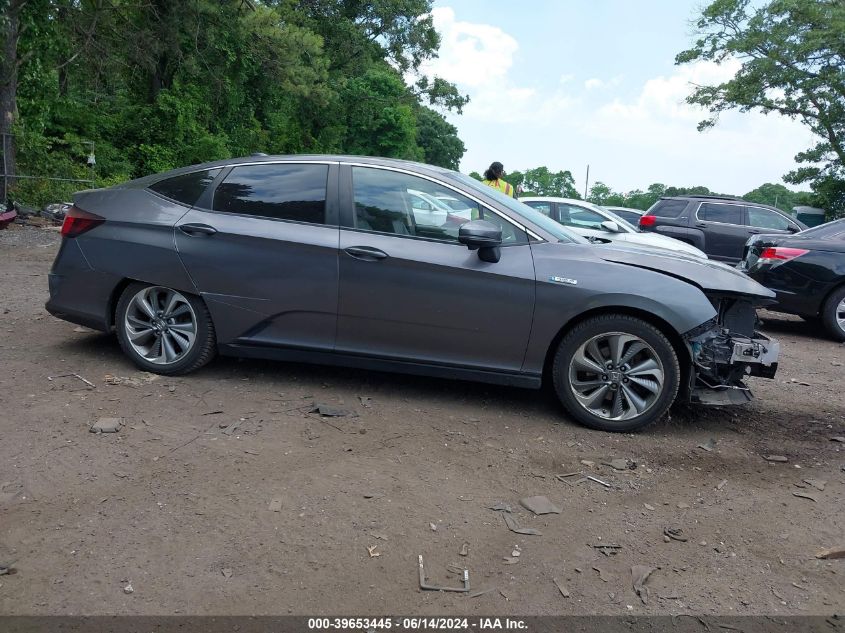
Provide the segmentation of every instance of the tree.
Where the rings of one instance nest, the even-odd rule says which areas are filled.
[[[440,113],[445,109],[459,109],[467,101],[453,85],[439,78],[418,79],[414,75],[422,61],[436,55],[439,40],[430,20],[431,0],[190,0],[0,0],[0,38],[5,46],[0,65],[0,116],[3,131],[15,130],[16,152],[8,153],[7,165],[30,174],[94,180],[100,186],[182,165],[258,151],[277,153],[365,153],[422,160],[456,168],[465,150],[456,130]],[[15,198],[33,204],[67,199],[72,187],[20,179],[15,183]],[[93,143],[96,147],[96,170],[85,162]]]
[[[845,46],[842,35],[845,31],[845,3],[840,0],[769,0],[762,4],[746,0],[714,0],[706,7],[697,22],[700,37],[692,48],[675,57],[678,64],[707,60],[721,63],[733,58],[742,63],[734,78],[717,85],[698,86],[688,99],[689,103],[704,106],[713,116],[699,124],[699,130],[714,125],[720,113],[732,109],[778,114],[801,121],[820,139],[815,145],[795,157],[797,162],[806,164],[787,175],[786,180],[795,184],[845,179]]]
[[[441,114],[425,106],[420,106],[416,113],[417,127],[417,143],[422,150],[424,162],[456,170],[459,168],[460,160],[465,152],[464,144],[457,135],[457,128],[446,121]]]
[[[646,210],[652,206],[659,198],[665,195],[666,187],[661,183],[654,183],[649,186],[645,192],[638,190],[630,191],[625,197],[625,206],[631,208],[642,210]]]
[[[766,183],[743,195],[743,199],[752,202],[756,202],[777,207],[786,212],[791,212],[793,207],[801,205],[811,205],[812,201],[811,199],[812,195],[808,192],[795,192],[780,184],[770,183]]]
[[[545,165],[536,168],[525,170],[521,184],[525,191],[525,195],[552,196],[559,197],[576,198],[580,197],[574,187],[574,179],[570,171],[551,172]]]
[[[625,206],[625,196],[620,193],[612,191],[607,185],[597,180],[590,189],[588,199],[591,202],[598,205],[617,206]]]
[[[402,98],[406,93],[406,87],[394,69],[387,67],[371,69],[362,77],[350,79],[343,94],[343,101],[349,105],[347,116],[347,131],[344,144],[347,151],[353,154],[383,156],[417,160],[423,158],[422,152],[416,142],[417,134],[416,119],[410,105],[402,102]]]

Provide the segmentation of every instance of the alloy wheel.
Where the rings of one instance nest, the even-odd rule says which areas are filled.
[[[608,420],[624,420],[639,416],[649,410],[658,400],[663,390],[665,377],[663,364],[655,350],[641,338],[621,332],[610,332],[592,337],[580,346],[569,362],[569,381],[572,392],[580,406],[592,414]]]
[[[186,356],[194,346],[197,334],[197,317],[189,301],[179,292],[163,287],[154,286],[143,289],[132,297],[126,310],[123,325],[129,344],[136,353],[146,360],[157,365],[169,365],[177,362]]]

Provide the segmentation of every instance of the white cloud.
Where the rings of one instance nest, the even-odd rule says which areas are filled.
[[[574,80],[575,79],[575,75],[567,73],[560,76],[559,83],[562,85],[570,82]]]
[[[488,122],[509,123],[552,120],[572,103],[571,97],[559,90],[551,95],[541,95],[536,88],[516,85],[509,76],[519,46],[516,40],[500,28],[492,25],[457,20],[453,8],[441,7],[432,10],[433,24],[442,38],[438,59],[428,61],[421,66],[421,72],[428,76],[436,75],[454,83],[471,97],[462,117]],[[575,76],[564,75],[560,77],[560,85],[570,81]]]
[[[485,24],[473,23],[456,20],[455,11],[447,6],[431,10],[435,28],[441,36],[441,44],[438,58],[425,63],[421,70],[425,75],[436,75],[459,85],[473,87],[497,84],[506,76],[513,63],[513,57],[519,47],[515,39],[497,27]]]
[[[585,90],[591,90],[603,87],[606,84],[600,79],[596,78],[592,78],[585,81],[584,86]]]

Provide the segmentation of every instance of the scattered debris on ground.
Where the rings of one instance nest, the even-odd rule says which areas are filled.
[[[515,533],[525,535],[531,535],[542,536],[542,534],[539,530],[532,528],[524,528],[520,527],[516,519],[506,512],[502,512],[501,514],[509,530]]]
[[[527,509],[536,515],[553,514],[560,514],[562,510],[555,505],[545,496],[533,496],[520,499],[520,504]]]
[[[698,446],[696,447],[708,452],[715,450],[716,445],[716,441],[714,438],[710,438],[707,442],[696,445]]]
[[[439,586],[433,585],[428,582],[425,575],[423,556],[419,554],[418,559],[419,585],[420,589],[437,591],[452,592],[469,593],[470,589],[470,584],[469,573],[467,569],[463,569],[461,575],[461,579],[463,583],[463,587],[457,588],[458,587]]]
[[[832,548],[821,551],[814,556],[818,559],[845,559],[845,547],[839,547],[837,548]]]
[[[560,593],[564,598],[570,598],[570,592],[558,579],[554,578],[553,581],[555,585]]]
[[[316,413],[323,417],[358,417],[358,414],[352,411],[345,409],[324,404],[314,403],[308,413]]]
[[[107,417],[103,418],[99,418],[88,430],[92,433],[117,433],[125,423],[124,418]]]
[[[642,565],[634,565],[631,569],[633,589],[644,605],[648,603],[648,590],[645,584],[649,577],[657,569]]]
[[[787,457],[779,455],[768,455],[763,457],[767,462],[779,463],[785,463],[789,461]]]

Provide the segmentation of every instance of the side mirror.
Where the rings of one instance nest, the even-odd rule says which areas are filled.
[[[498,262],[500,258],[500,246],[502,242],[502,232],[500,228],[486,220],[475,220],[462,224],[459,229],[458,241],[466,246],[471,250],[479,250],[479,258],[483,261],[494,263]]]
[[[801,231],[801,229],[800,228],[796,226],[791,225],[787,227],[788,232],[793,233],[793,234]]]
[[[600,225],[602,229],[608,232],[615,233],[620,233],[621,230],[618,224],[614,221],[608,220],[604,220]]]

